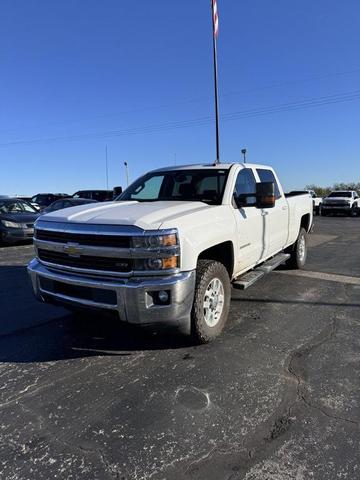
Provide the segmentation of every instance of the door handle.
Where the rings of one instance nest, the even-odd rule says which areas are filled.
[[[269,214],[268,213],[266,210],[265,212],[261,212],[261,216],[265,216]]]

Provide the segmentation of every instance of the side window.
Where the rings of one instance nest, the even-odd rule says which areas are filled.
[[[251,169],[245,168],[240,171],[238,175],[236,180],[235,189],[234,193],[244,201],[244,205],[254,206],[256,202],[256,181],[253,173]]]
[[[271,170],[261,169],[257,169],[257,172],[259,176],[261,182],[272,182],[274,183],[275,191],[275,195],[276,199],[280,198],[281,196],[279,187],[274,175],[272,171]]]

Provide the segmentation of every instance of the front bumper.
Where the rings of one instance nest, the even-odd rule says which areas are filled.
[[[321,208],[325,211],[334,212],[334,213],[349,212],[353,209],[352,208],[350,205],[329,205],[323,204]]]
[[[71,306],[110,311],[116,312],[120,320],[134,324],[174,327],[185,332],[190,332],[190,315],[193,302],[195,283],[195,271],[185,272],[168,276],[107,279],[68,274],[50,269],[41,264],[37,259],[33,259],[28,266],[28,271],[35,295],[40,301],[60,304]],[[168,291],[170,299],[168,305],[160,305],[153,303],[154,293],[163,290]]]

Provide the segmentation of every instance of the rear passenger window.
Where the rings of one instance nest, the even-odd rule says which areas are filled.
[[[281,197],[280,190],[278,184],[272,171],[271,170],[261,169],[257,169],[257,172],[259,176],[261,182],[273,182],[274,184],[275,192],[275,196],[277,199]]]

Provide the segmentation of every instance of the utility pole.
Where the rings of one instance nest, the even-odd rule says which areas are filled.
[[[246,163],[246,161],[247,149],[245,148],[244,147],[241,151],[241,152],[243,156],[244,163]]]
[[[105,160],[106,176],[106,186],[107,190],[109,189],[108,176],[108,149],[106,144],[105,151]]]
[[[219,23],[218,13],[217,6],[217,0],[211,0],[212,17],[213,29],[213,53],[214,75],[214,82],[215,104],[215,117],[216,139],[216,164],[220,163],[220,155],[219,132],[219,112],[218,89],[218,75],[217,52],[217,42]]]
[[[126,176],[127,186],[129,186],[129,178],[128,163],[126,162],[124,162]]]

